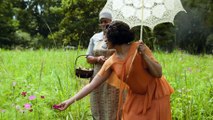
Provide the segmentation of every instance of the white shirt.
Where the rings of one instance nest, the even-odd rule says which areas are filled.
[[[103,36],[103,32],[100,32],[95,34],[90,38],[90,40],[86,54],[87,55],[93,55],[93,51],[96,50],[108,49],[107,48],[105,41],[103,40],[104,34]]]

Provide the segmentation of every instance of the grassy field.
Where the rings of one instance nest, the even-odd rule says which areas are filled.
[[[86,52],[84,51],[43,50],[33,51],[8,51],[0,50],[0,120],[62,120],[66,119],[71,120],[92,120],[91,116],[89,100],[89,96],[74,104],[65,111],[61,112],[52,109],[52,105],[60,102],[75,94],[80,88],[88,82],[88,80],[75,77],[74,70],[74,61],[77,56]],[[163,72],[167,79],[174,88],[175,92],[171,98],[172,112],[174,120],[213,120],[213,56],[209,55],[195,56],[180,52],[181,51],[175,51],[177,52],[169,53],[155,52],[154,54],[163,67]],[[84,65],[85,58],[81,58],[79,65]]]

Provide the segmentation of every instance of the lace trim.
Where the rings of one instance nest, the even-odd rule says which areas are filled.
[[[136,5],[132,3],[135,1],[139,2],[136,0],[108,0],[102,11],[107,11],[111,13],[112,13],[113,19],[114,20],[120,20],[128,24],[131,28],[135,26],[139,26],[143,24],[143,26],[147,26],[151,28],[152,29],[158,24],[162,23],[167,22],[173,23],[173,21],[177,13],[181,11],[185,11],[182,5],[180,0],[151,0],[153,4],[148,4],[147,2],[151,1],[149,0],[144,0],[144,5],[140,7],[140,4],[136,6]],[[141,7],[142,8],[143,8],[144,17],[143,21],[141,21],[142,11]],[[128,14],[129,15],[133,13],[127,13],[129,12],[134,12],[134,14],[128,17],[124,14]],[[118,2],[120,2],[118,8],[115,8],[115,7]],[[161,13],[160,14],[159,10],[165,12]],[[126,10],[135,10],[133,11],[124,11]],[[156,15],[159,14],[161,15]]]

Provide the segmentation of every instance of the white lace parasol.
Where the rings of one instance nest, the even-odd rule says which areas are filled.
[[[113,20],[119,20],[124,22],[128,24],[131,28],[135,26],[141,26],[141,30],[142,30],[142,26],[147,26],[151,28],[152,29],[158,24],[166,22],[170,22],[173,23],[174,18],[177,13],[181,11],[185,11],[182,5],[180,0],[107,0],[107,2],[102,11],[107,11],[111,13],[112,13]]]

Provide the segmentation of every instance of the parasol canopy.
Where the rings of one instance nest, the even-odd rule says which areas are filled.
[[[137,26],[141,26],[141,35],[142,33],[142,27],[145,26],[146,26],[152,29],[158,24],[168,22],[173,23],[175,17],[177,13],[181,11],[185,11],[182,5],[180,0],[107,0],[107,2],[102,11],[107,11],[111,13],[112,15],[112,20],[117,20],[122,21],[128,24],[131,28]],[[141,37],[142,39],[142,34]]]

